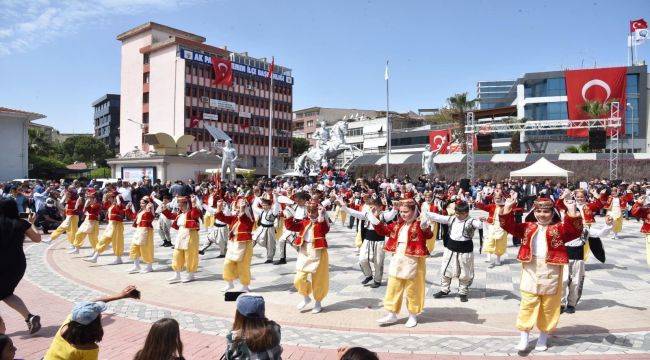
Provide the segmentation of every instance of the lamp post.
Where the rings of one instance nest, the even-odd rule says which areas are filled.
[[[632,132],[631,138],[632,148],[632,153],[634,153],[634,148],[635,150],[634,143],[634,135],[635,131],[634,118],[634,108],[632,104],[631,103],[627,103],[626,105],[631,108],[631,116]]]

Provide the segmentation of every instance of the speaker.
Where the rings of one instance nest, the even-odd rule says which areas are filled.
[[[492,135],[490,134],[478,134],[476,135],[477,139],[477,143],[478,151],[492,151]]]
[[[606,148],[606,134],[605,129],[590,129],[589,132],[589,148],[592,150],[600,150]]]
[[[460,181],[460,188],[467,192],[470,190],[470,179],[466,178],[462,178]]]

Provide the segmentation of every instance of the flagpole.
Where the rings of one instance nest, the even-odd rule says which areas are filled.
[[[270,113],[269,114],[269,128],[268,151],[268,178],[271,179],[272,177],[271,169],[272,157],[272,152],[273,148],[272,143],[273,118],[273,75],[274,74],[270,73],[270,105],[269,109]],[[268,71],[273,71],[272,66]],[[274,63],[274,59],[272,62]]]
[[[388,66],[389,62],[387,59],[386,64],[386,71],[385,75],[386,85],[386,108],[387,130],[387,141],[386,164],[385,173],[387,179],[389,175],[390,158],[391,146],[391,133],[392,129],[389,112],[389,81]]]

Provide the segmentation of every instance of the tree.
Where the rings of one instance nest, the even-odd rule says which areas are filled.
[[[310,145],[308,140],[304,138],[299,138],[293,137],[292,140],[292,152],[294,156],[298,156],[302,154],[307,151]]]
[[[577,146],[570,146],[565,149],[565,152],[570,153],[587,153],[590,151],[588,143],[583,143]]]
[[[66,165],[62,162],[51,156],[29,155],[29,161],[30,165],[29,176],[30,178],[45,179],[58,179],[64,177],[67,173]]]
[[[44,132],[39,130],[30,128],[28,130],[29,146],[28,150],[29,152],[29,156],[50,156],[54,155],[58,147],[48,139]]]
[[[596,100],[586,100],[581,106],[581,110],[592,118],[596,119],[601,117],[609,113],[611,108],[611,104],[613,100],[605,102],[600,102]]]
[[[83,135],[68,137],[61,145],[61,153],[60,155],[65,163],[72,163],[76,161],[84,162],[88,164],[95,162],[97,166],[106,166],[106,159],[114,156],[111,150],[107,148],[103,142],[91,136]]]
[[[458,93],[453,96],[448,98],[447,101],[450,108],[457,117],[458,126],[454,130],[454,137],[461,145],[462,151],[466,152],[465,130],[466,120],[466,112],[474,109],[476,105],[477,101],[476,99],[472,100],[468,100],[468,92]]]

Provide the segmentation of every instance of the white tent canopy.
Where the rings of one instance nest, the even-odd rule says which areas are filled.
[[[525,168],[518,170],[510,172],[510,177],[563,177],[567,178],[574,172],[563,169],[543,157],[531,165]]]

